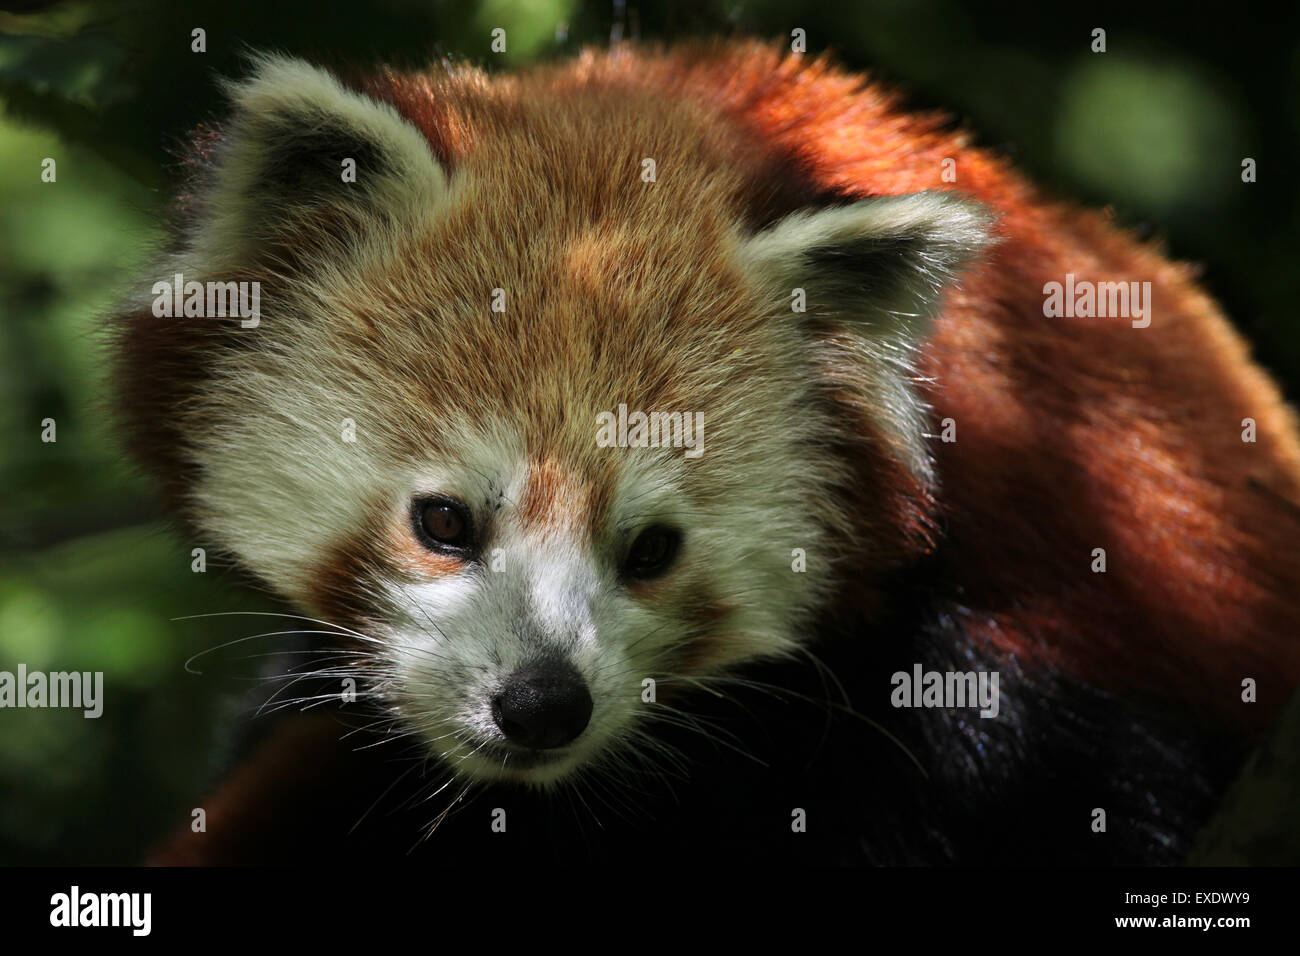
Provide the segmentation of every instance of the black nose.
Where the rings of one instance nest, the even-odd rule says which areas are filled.
[[[587,726],[593,707],[592,699],[580,674],[567,662],[548,659],[525,666],[511,676],[501,694],[494,699],[492,707],[493,719],[504,735],[513,743],[530,748],[541,749],[560,747],[575,740]]]

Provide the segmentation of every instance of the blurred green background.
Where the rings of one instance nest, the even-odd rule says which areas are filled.
[[[339,63],[417,66],[435,57],[469,60],[495,70],[622,37],[651,39],[736,32],[787,42],[793,28],[806,30],[810,52],[831,48],[842,61],[905,89],[912,107],[944,109],[1053,192],[1110,207],[1139,234],[1164,236],[1174,256],[1204,263],[1204,278],[1293,400],[1300,394],[1300,328],[1293,311],[1300,285],[1293,238],[1299,216],[1293,159],[1300,154],[1300,44],[1296,10],[1257,19],[1236,6],[1168,14],[1130,4],[1090,4],[1086,13],[1012,5],[990,10],[939,0],[780,3],[692,0],[650,4],[540,0],[486,0],[476,3],[387,0],[332,6],[318,2],[70,3],[0,0],[0,605],[0,669],[105,671],[107,705],[99,721],[65,710],[0,710],[0,863],[130,863],[162,832],[182,823],[215,766],[225,728],[246,705],[237,696],[254,680],[256,663],[237,650],[216,654],[193,676],[182,665],[193,653],[270,628],[249,617],[178,617],[278,607],[222,566],[192,573],[189,542],[170,530],[115,448],[104,410],[103,315],[162,237],[157,219],[175,174],[174,150],[194,124],[221,115],[214,76],[237,74],[241,50],[274,48]],[[508,29],[508,55],[489,53],[490,30]],[[1241,183],[1241,158],[1257,159],[1259,183]],[[192,28],[207,30],[207,53],[190,52]],[[1091,31],[1107,30],[1106,54],[1090,53]],[[57,160],[57,183],[41,182],[41,160]],[[41,442],[41,421],[57,421],[57,443]]]

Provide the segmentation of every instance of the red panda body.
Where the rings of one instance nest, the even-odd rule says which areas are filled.
[[[431,784],[382,747],[362,751],[330,718],[289,722],[211,800],[208,834],[181,837],[162,859],[223,862],[333,856],[347,838],[358,852],[403,853],[438,819],[420,850],[436,862],[513,853],[567,858],[641,855],[647,833],[673,855],[782,856],[826,862],[1178,862],[1249,744],[1300,681],[1300,441],[1294,415],[1190,272],[1093,213],[1045,199],[1002,161],[854,75],[752,44],[599,53],[516,75],[384,73],[343,86],[306,66],[270,59],[235,94],[235,120],[198,141],[178,249],[161,274],[262,282],[261,329],[129,308],[120,327],[121,404],[138,457],[160,477],[183,519],[377,663],[356,667],[377,708],[418,739],[455,738]],[[599,446],[595,421],[620,407],[702,414],[702,454]],[[914,677],[996,673],[997,716],[923,696]],[[494,583],[491,555],[522,566],[517,584]],[[670,708],[647,740],[637,709],[661,704]],[[1124,314],[1102,315],[1117,283],[1134,293]],[[362,189],[337,185],[340,159],[355,159]],[[345,419],[363,436],[336,449],[333,431]],[[426,714],[412,701],[455,696],[456,706]],[[506,808],[509,837],[492,832],[492,809]],[[310,536],[280,516],[305,507]],[[390,807],[351,827],[383,792]],[[540,717],[536,696],[563,684]],[[1073,292],[1098,287],[1090,312]]]

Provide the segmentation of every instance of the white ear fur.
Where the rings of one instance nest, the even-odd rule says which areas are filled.
[[[826,369],[839,369],[840,386],[856,390],[892,454],[923,482],[933,481],[933,468],[927,444],[927,409],[915,388],[917,344],[925,335],[947,285],[990,244],[991,216],[976,204],[947,193],[925,192],[904,196],[863,200],[841,207],[795,213],[743,243],[740,254],[746,270],[788,304],[795,288],[805,289],[808,318],[829,319],[849,334],[821,344]]]
[[[830,312],[845,317],[859,317],[876,327],[871,336],[899,336],[910,341],[923,335],[946,285],[989,244],[991,218],[979,205],[943,192],[925,192],[909,195],[857,201],[845,206],[793,214],[744,243],[742,256],[748,268],[788,296],[793,288],[804,288],[812,311]]]
[[[251,247],[277,230],[314,213],[326,214],[330,208],[345,209],[355,221],[389,221],[423,211],[444,199],[448,180],[423,135],[390,105],[345,88],[333,75],[300,59],[276,55],[260,55],[253,58],[253,71],[247,79],[225,84],[235,115],[227,128],[204,203],[205,212],[197,240],[210,262],[245,262]],[[344,182],[342,160],[356,160],[356,182]]]

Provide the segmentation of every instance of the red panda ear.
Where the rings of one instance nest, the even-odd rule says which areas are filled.
[[[792,214],[771,228],[746,240],[741,253],[744,266],[788,308],[795,290],[803,289],[812,334],[844,359],[825,364],[846,413],[837,418],[850,434],[872,434],[886,454],[923,487],[933,482],[933,466],[926,440],[928,410],[915,388],[917,343],[926,333],[930,318],[936,313],[945,286],[989,245],[991,218],[979,205],[947,193],[930,192],[862,201],[843,206]],[[859,415],[871,422],[866,428],[856,426]]]
[[[891,339],[902,345],[923,336],[944,289],[990,242],[991,217],[977,204],[940,191],[863,200],[848,205],[793,214],[746,241],[742,255],[748,269],[773,286],[787,302],[796,289],[804,289],[809,314],[848,319],[869,339]]]
[[[281,261],[325,241],[345,244],[369,228],[384,226],[424,212],[444,199],[447,178],[423,135],[391,106],[344,87],[333,75],[298,59],[269,55],[256,57],[250,78],[225,85],[235,110],[204,179],[198,186],[198,203],[191,240],[200,262],[235,267],[268,257]]]

